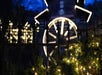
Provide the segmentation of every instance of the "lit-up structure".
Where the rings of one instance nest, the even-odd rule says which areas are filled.
[[[85,12],[89,13],[89,15],[86,21],[88,23],[92,15],[92,12],[88,10],[77,5],[75,5],[75,9],[79,9]]]
[[[23,1],[15,0],[17,1],[13,0],[13,5],[16,12],[19,13],[19,12],[22,13],[24,13],[20,10],[23,9],[23,11],[28,12],[30,13],[30,11],[33,18],[35,20],[35,24],[36,26],[41,23],[36,19],[39,17],[44,14],[44,13],[49,11],[47,2],[45,1],[47,0],[32,0],[34,1],[30,0],[21,0]],[[13,43],[18,43],[18,40],[21,39],[22,44],[23,43],[27,43],[25,44],[29,43],[33,43],[33,32],[35,30],[36,30],[40,27],[37,27],[37,29],[29,28],[31,27],[28,21],[26,22],[23,28],[23,29],[19,29],[18,27],[14,28],[13,28],[15,23],[14,23],[11,21],[9,21],[9,25],[7,31],[8,29],[8,31],[5,36],[7,37],[8,41],[8,42]],[[21,33],[20,38],[17,37],[20,35],[18,34],[20,30],[21,30]],[[22,15],[21,13],[20,15]],[[35,33],[37,31],[34,32]],[[9,35],[10,33],[10,37]],[[32,15],[33,14],[35,15]]]
[[[48,24],[48,29],[49,30],[45,29],[42,42],[45,44],[48,44],[46,43],[50,44],[59,44],[62,45],[60,44],[64,45],[65,42],[65,46],[68,40],[72,40],[77,38],[77,27],[74,22],[67,18],[63,17],[59,17],[54,19]],[[47,47],[47,46],[43,46],[45,55],[47,56],[47,50],[48,52]],[[51,57],[54,51],[53,49],[50,54]],[[62,43],[59,41],[63,40]],[[57,45],[54,47],[56,48]]]
[[[47,56],[47,62],[49,62],[45,65],[47,66],[43,65],[43,60],[39,58],[38,59],[40,63],[37,63],[37,66],[33,65],[29,62],[31,64],[30,67],[30,72],[31,70],[34,74],[35,75],[48,75],[44,72],[51,70],[49,71],[54,70],[52,75],[67,75],[68,73],[64,73],[64,71],[62,67],[64,67],[63,64],[66,64],[67,69],[66,70],[66,71],[70,69],[70,66],[72,69],[74,73],[75,71],[75,74],[71,74],[69,73],[71,75],[99,75],[100,65],[100,61],[99,63],[100,58],[98,56],[98,51],[100,46],[99,39],[98,41],[96,40],[90,41],[87,46],[89,46],[88,47],[87,51],[83,50],[82,46],[83,45],[79,43],[79,40],[77,44],[76,42],[78,39],[78,27],[76,23],[71,18],[63,16],[61,16],[65,13],[63,9],[64,7],[64,0],[60,0],[59,5],[60,3],[60,9],[62,10],[59,10],[60,17],[56,17],[53,19],[48,23],[41,23],[39,19],[37,19],[45,13],[45,12],[49,12],[48,5],[46,1],[47,0],[44,0],[44,3],[45,9],[41,10],[39,14],[38,12],[33,18],[35,21],[35,25],[36,25],[40,26],[35,29],[31,28],[29,22],[27,21],[24,26],[21,30],[21,34],[20,39],[21,39],[21,43],[24,44],[24,45],[18,49],[22,48],[26,49],[23,46],[25,45],[32,44],[33,48],[33,51],[41,49],[43,52],[46,59]],[[19,38],[18,37],[19,33],[19,28],[17,27],[13,28],[14,24],[11,20],[9,20],[9,24],[6,35],[5,36],[10,44],[14,43],[15,45],[19,44],[18,42]],[[86,21],[84,22],[89,23],[90,19],[91,19],[92,13],[90,10],[85,9],[85,8],[78,5],[75,5],[74,8],[76,10],[78,9],[84,12],[89,14],[89,15]],[[33,33],[36,34],[41,35],[34,39],[38,42],[33,42]],[[2,31],[2,23],[0,19],[0,26],[1,30],[0,31]],[[25,3],[20,5],[25,7],[28,5]],[[31,7],[27,8],[25,9],[27,10],[33,8]],[[40,29],[41,25],[44,27],[41,28],[43,29]],[[79,1],[81,0],[77,0],[77,4]],[[30,50],[28,49],[27,51],[29,52]],[[47,64],[50,62],[51,62],[51,64]],[[93,55],[91,56],[90,57],[91,53]],[[93,49],[97,49],[97,51],[95,50]],[[40,0],[38,0],[39,3]],[[37,47],[37,48],[34,47],[38,46]],[[89,53],[89,56],[87,53]],[[51,66],[55,65],[54,66],[54,67]],[[26,0],[22,0],[24,1]],[[31,0],[27,0],[29,1]],[[31,2],[33,2],[32,0]],[[46,25],[44,26],[42,25]],[[35,60],[34,62],[36,62]],[[32,65],[32,69],[31,67]],[[33,32],[34,31],[36,32]],[[93,51],[90,51],[91,50]]]
[[[77,10],[78,8],[80,11],[83,11],[89,14],[88,18],[87,19],[86,21],[88,23],[92,15],[92,12],[84,8],[84,6],[85,4],[88,4],[86,3],[87,2],[86,0],[81,0],[82,1],[78,0],[76,1],[76,5],[74,7]],[[92,1],[89,1],[88,3],[92,2]],[[82,3],[83,3],[83,4]],[[82,5],[81,4],[82,4]],[[81,13],[80,13],[81,14]]]

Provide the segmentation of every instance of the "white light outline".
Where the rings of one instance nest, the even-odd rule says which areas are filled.
[[[55,39],[57,39],[57,36],[50,32],[48,32],[49,35]]]
[[[77,5],[75,5],[75,9],[79,9],[85,12],[89,13],[89,15],[86,22],[88,23],[92,15],[92,12],[88,10]]]
[[[37,19],[37,18],[46,12],[49,12],[49,9],[47,8],[45,9],[34,17],[35,21],[35,24],[40,24],[40,23]],[[44,0],[45,3],[48,8],[48,4],[46,0]]]
[[[46,0],[44,0],[45,3],[48,8],[48,4]]]
[[[46,35],[47,30],[45,29],[43,37],[44,39],[42,41],[45,45],[46,43],[46,39],[45,41],[46,38]],[[46,56],[47,56],[47,46],[43,46],[43,49]]]
[[[57,27],[53,21],[54,28],[56,33],[58,33]]]
[[[66,37],[68,33],[68,29],[66,32],[65,30],[64,36]]]
[[[64,31],[64,19],[62,19],[61,24],[61,30],[60,34],[63,35]]]
[[[77,26],[76,25],[73,21],[68,18],[64,17],[58,17],[54,19],[48,24],[48,27],[49,29],[56,24],[54,22],[57,20],[61,20],[61,23],[63,19],[64,21],[67,20],[68,20],[70,25],[70,29],[72,29],[73,28],[75,32],[76,35],[74,36],[72,36],[68,39],[72,40],[76,38],[77,38],[77,33],[76,29],[77,31]],[[43,44],[46,44],[47,43],[46,39],[46,36],[47,30],[45,29],[42,41]],[[46,57],[47,55],[47,46],[43,46],[44,51],[45,55]],[[53,41],[49,42],[48,43],[56,43]],[[62,33],[66,36],[68,35],[66,33]],[[53,52],[52,50],[50,56],[52,56]],[[56,28],[57,28],[57,26],[53,27]],[[67,37],[66,40],[68,40]],[[60,26],[63,27],[65,26]],[[55,28],[55,30],[56,30],[56,29]],[[64,30],[64,29],[63,28],[63,30]],[[54,36],[53,35],[53,37],[54,37]],[[57,37],[56,36],[56,38],[57,38]]]

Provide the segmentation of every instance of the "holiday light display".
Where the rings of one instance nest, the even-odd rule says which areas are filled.
[[[102,52],[100,48],[101,48],[101,39],[99,38],[93,37],[90,39],[88,39],[88,43],[86,43],[85,48],[83,43],[79,42],[80,40],[77,39],[78,35],[77,26],[71,19],[64,17],[58,17],[54,19],[48,24],[48,29],[45,29],[43,34],[42,43],[42,44],[44,51],[45,56],[48,57],[48,61],[52,63],[45,66],[43,63],[43,57],[42,59],[38,58],[39,62],[38,60],[37,65],[32,65],[32,67],[26,69],[25,75],[29,75],[29,71],[30,72],[34,75],[46,75],[46,72],[48,72],[52,74],[53,75],[88,75],[99,75],[100,67],[100,59],[101,61],[100,57]],[[26,22],[24,27],[21,30],[21,34],[20,38],[22,39],[21,42],[24,43],[33,43],[33,30],[34,29],[30,28],[30,24],[27,22]],[[13,22],[9,21],[9,24],[6,35],[5,35],[9,42],[10,43],[18,43],[18,33],[19,29],[17,28],[14,29],[13,26]],[[89,13],[89,15],[86,22],[88,23],[92,15],[92,12],[77,5],[75,5],[75,9],[79,9],[85,12]],[[47,12],[50,10],[46,9],[34,17],[35,21],[35,24],[40,24],[40,22],[36,19],[47,11]],[[58,56],[57,50],[63,50],[62,52],[64,53],[60,54],[60,56],[62,58],[57,58],[56,60],[56,56],[54,59],[54,55],[57,56]],[[73,41],[74,39],[75,41],[70,43],[70,41]],[[48,7],[46,0],[45,1],[45,2]],[[35,32],[39,32],[39,28],[38,27],[38,31]],[[76,41],[76,40],[78,40],[77,44]],[[79,0],[76,1],[79,2]],[[67,71],[69,72],[66,72]]]
[[[62,36],[65,38],[61,38],[67,40],[65,41],[76,39],[77,37],[77,27],[73,21],[68,18],[63,17],[59,17],[54,19],[48,24],[48,29],[49,30],[45,29],[42,42],[45,44],[47,44],[47,43],[48,42],[48,44],[54,44],[57,43],[58,35],[59,33],[61,37]],[[47,47],[45,46],[43,46],[45,55],[47,56]],[[48,37],[50,39],[51,36],[51,42],[49,39],[49,41],[47,41],[47,38]],[[49,37],[47,35],[47,30],[48,32]],[[60,31],[59,29],[60,27]]]
[[[34,29],[30,28],[30,24],[28,24],[28,21],[23,28],[25,29],[21,29],[21,34],[20,39],[21,37],[21,42],[27,44],[28,43],[32,43],[33,39],[33,30]],[[13,22],[9,21],[9,25],[7,31],[9,32],[6,32],[5,36],[7,39],[9,43],[16,43],[17,45],[18,41],[18,33],[19,29],[17,28],[13,28],[14,25]]]

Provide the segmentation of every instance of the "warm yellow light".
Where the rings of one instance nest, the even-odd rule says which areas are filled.
[[[90,69],[93,67],[89,66],[89,70]]]
[[[86,69],[84,66],[83,68],[84,72]]]
[[[80,66],[80,70],[82,70],[83,66]]]
[[[70,60],[67,60],[66,63],[70,63]]]
[[[45,69],[44,65],[41,65],[41,68],[44,69]]]
[[[32,71],[36,70],[34,69],[36,68],[32,67]]]
[[[63,61],[67,64],[71,63],[70,62],[70,60],[66,57],[62,59],[64,60]]]
[[[87,75],[90,75],[89,71],[88,73],[87,71]]]
[[[96,42],[96,46],[99,47],[99,42]]]
[[[97,61],[99,61],[99,58],[96,58]]]
[[[78,67],[74,69],[76,70],[77,74],[79,71]]]
[[[77,67],[79,64],[77,61],[76,63]]]
[[[34,75],[38,75],[38,73],[36,71]]]
[[[69,50],[72,50],[73,48],[73,46],[71,46],[70,45]]]
[[[95,55],[98,53],[95,51],[94,54]]]
[[[57,69],[58,72],[61,72],[61,69]]]

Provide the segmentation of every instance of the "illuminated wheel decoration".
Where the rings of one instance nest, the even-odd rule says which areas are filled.
[[[68,44],[69,40],[72,40],[77,38],[77,27],[73,21],[68,18],[64,17],[59,17],[54,19],[48,24],[48,28],[44,30],[43,38],[42,43],[45,44],[43,47],[45,55],[51,57],[53,56],[56,51],[56,49],[60,47],[60,48],[63,47],[64,47]]]

